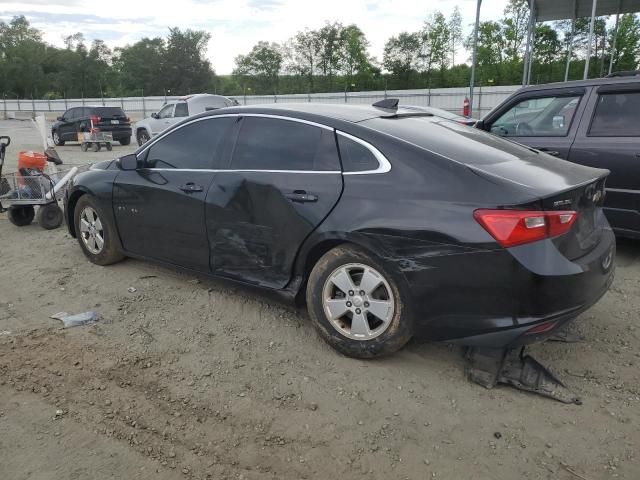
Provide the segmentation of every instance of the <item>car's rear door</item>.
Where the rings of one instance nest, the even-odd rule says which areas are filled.
[[[182,125],[151,143],[139,154],[140,168],[134,171],[121,171],[114,181],[113,204],[117,226],[124,249],[130,253],[171,263],[184,267],[205,271],[209,271],[209,248],[204,218],[204,200],[215,173],[214,167],[218,166],[223,160],[226,143],[236,118],[223,117],[215,119],[201,118]]]
[[[66,141],[73,141],[77,140],[76,131],[77,133],[75,122],[81,112],[81,107],[74,107],[67,110],[63,116],[63,123],[59,126],[58,133],[61,140]]]
[[[207,195],[205,211],[208,235],[211,246],[211,269],[216,274],[271,288],[283,288],[289,282],[294,261],[301,244],[329,213],[339,200],[343,183],[334,129],[296,119],[245,114],[241,119],[229,167],[216,175]]]
[[[561,158],[567,159],[578,127],[579,121],[584,109],[586,94],[588,90],[584,88],[560,88],[551,90],[547,89],[536,91],[525,91],[515,96],[498,109],[492,112],[483,122],[486,129],[492,133],[529,146]]]
[[[606,185],[605,212],[610,223],[617,230],[623,230],[640,235],[640,123],[638,119],[640,114],[640,82],[628,84],[604,85],[597,89],[589,100],[587,110],[570,153],[569,160],[581,164],[611,170]]]

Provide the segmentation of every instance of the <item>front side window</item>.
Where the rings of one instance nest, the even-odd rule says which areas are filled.
[[[541,137],[566,136],[568,132],[580,100],[580,96],[550,96],[524,100],[512,107],[491,125],[491,133],[506,137],[515,136],[526,137]]]
[[[223,160],[223,151],[222,146],[232,127],[235,119],[228,117],[223,118],[212,118],[191,123],[173,131],[156,142],[149,149],[145,162],[147,168],[180,169],[204,169],[221,168]]]
[[[188,106],[186,102],[180,102],[182,103],[177,103],[175,107],[175,111],[174,116],[177,117],[187,117],[188,115]]]
[[[231,168],[239,170],[275,170],[316,171],[339,170],[339,163],[335,141],[335,137],[332,131],[322,129],[318,127],[294,121],[269,118],[253,117],[244,117],[238,139],[234,151]]]
[[[600,137],[610,137],[623,136],[640,137],[640,124],[638,117],[640,110],[640,92],[621,92],[619,93],[601,94],[598,99],[593,119],[589,131],[589,136]]]
[[[159,111],[158,115],[160,119],[168,118],[172,118],[173,116],[174,104],[168,104],[170,105],[166,105]]]

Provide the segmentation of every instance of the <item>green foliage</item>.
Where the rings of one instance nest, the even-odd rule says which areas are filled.
[[[82,33],[69,34],[64,40],[64,49],[45,44],[39,30],[32,28],[24,16],[15,17],[7,23],[0,21],[0,90],[6,97],[35,98],[64,98],[182,94],[209,92],[232,96],[248,94],[304,93],[415,88],[434,88],[467,86],[470,76],[469,59],[456,57],[462,44],[470,51],[472,38],[462,38],[462,17],[457,6],[449,18],[437,11],[430,15],[419,31],[400,33],[388,39],[380,62],[368,54],[369,42],[365,34],[357,25],[328,22],[318,30],[302,30],[282,44],[260,41],[248,52],[235,58],[236,66],[232,75],[216,76],[206,55],[211,36],[205,31],[170,28],[166,38],[145,38],[112,52],[101,39],[88,43]],[[478,85],[520,84],[529,17],[527,0],[510,0],[501,18],[483,22],[479,26],[476,76]],[[569,79],[582,78],[588,46],[589,18],[580,19],[536,25],[531,81],[537,83],[563,80],[567,56],[571,53]],[[640,15],[626,14],[620,16],[618,32],[602,18],[596,19],[592,44],[589,75],[593,77],[607,74],[614,37],[617,45],[613,59],[613,70],[632,70],[640,67]]]

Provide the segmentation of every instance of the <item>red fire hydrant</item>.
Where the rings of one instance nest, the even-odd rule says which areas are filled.
[[[470,103],[468,98],[466,96],[463,103],[463,116],[468,117],[470,113]]]

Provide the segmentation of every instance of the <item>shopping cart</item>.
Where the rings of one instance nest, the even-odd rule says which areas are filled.
[[[90,147],[93,152],[98,152],[103,144],[109,152],[112,150],[113,137],[111,133],[103,132],[94,126],[92,117],[90,120],[90,130],[87,132],[78,132],[78,142],[80,142],[81,150],[85,153]]]
[[[60,226],[64,220],[63,212],[58,203],[64,196],[70,180],[82,169],[88,169],[90,166],[76,167],[60,171],[56,166],[62,164],[54,149],[48,149],[45,153],[47,161],[54,164],[46,174],[43,169],[27,168],[20,168],[18,172],[1,175],[6,148],[10,143],[10,137],[0,137],[0,209],[3,211],[7,210],[8,218],[15,226],[25,226],[31,223],[36,215],[35,206],[39,206],[37,213],[37,221],[44,229],[54,229]]]

